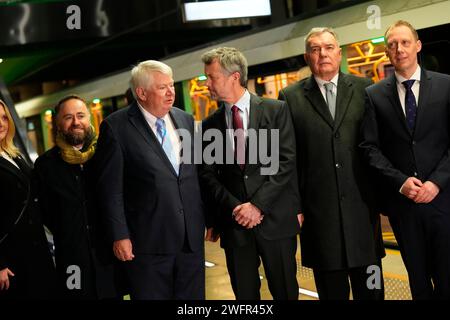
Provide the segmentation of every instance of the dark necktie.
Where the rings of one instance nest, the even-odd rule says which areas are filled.
[[[416,101],[413,91],[411,89],[415,81],[416,80],[407,80],[402,82],[406,90],[405,101],[405,108],[406,118],[408,125],[408,126],[413,132],[415,125],[415,121],[417,112],[417,108]]]
[[[242,119],[240,115],[239,110],[237,106],[233,105],[231,109],[232,113],[233,122],[234,136],[234,155],[238,165],[243,169],[245,162],[245,137],[243,123]]]

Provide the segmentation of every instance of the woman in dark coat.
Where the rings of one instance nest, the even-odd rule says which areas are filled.
[[[54,266],[45,234],[44,228],[39,215],[38,200],[34,195],[34,188],[31,176],[31,169],[22,158],[18,150],[13,143],[15,128],[14,123],[7,107],[4,102],[0,100],[0,201],[1,205],[0,214],[0,299],[42,299],[51,298],[54,287]]]

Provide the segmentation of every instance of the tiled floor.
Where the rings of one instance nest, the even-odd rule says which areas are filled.
[[[209,300],[233,300],[234,296],[231,287],[226,267],[224,252],[220,247],[218,242],[214,243],[206,242],[206,260],[215,264],[213,267],[207,267],[206,272],[206,298]],[[383,272],[385,284],[385,300],[407,300],[411,299],[406,272],[399,251],[388,249],[386,258],[383,259]],[[300,293],[299,300],[315,300],[316,298],[310,296],[310,291],[313,295],[316,292],[312,270],[307,268],[301,267],[300,255],[297,251],[298,268],[297,277],[301,289],[308,294]],[[267,300],[272,299],[265,280],[263,267],[259,270],[262,278],[261,298]]]

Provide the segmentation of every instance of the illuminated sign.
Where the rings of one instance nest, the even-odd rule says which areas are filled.
[[[227,0],[225,1],[209,1],[185,3],[183,6],[183,13],[184,21],[186,22],[206,20],[237,18],[261,16],[270,16],[271,14],[270,0]]]

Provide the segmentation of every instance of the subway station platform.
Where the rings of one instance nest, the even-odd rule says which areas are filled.
[[[219,242],[213,243],[205,242],[206,270],[206,300],[235,300],[227,271],[224,251],[220,247]],[[398,250],[386,248],[386,257],[382,260],[386,300],[411,300],[411,295],[409,287],[407,273]],[[299,300],[317,300],[317,293],[314,282],[314,278],[312,270],[301,266],[300,251],[300,247],[297,252],[297,278],[300,288]],[[272,297],[268,289],[267,282],[265,278],[263,267],[260,267],[261,287],[261,299],[271,301]],[[388,233],[383,235],[385,237],[393,237]]]

